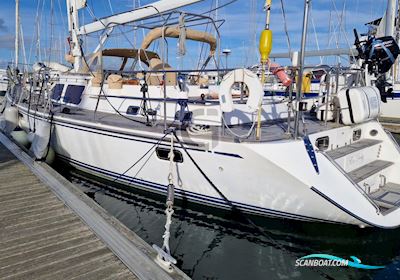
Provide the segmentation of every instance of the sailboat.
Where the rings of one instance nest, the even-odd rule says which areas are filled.
[[[219,67],[219,28],[213,19],[204,15],[178,11],[181,7],[199,2],[200,0],[161,0],[128,12],[114,15],[80,26],[78,13],[85,8],[85,1],[67,1],[71,51],[67,57],[74,67],[65,69],[59,66],[39,63],[30,77],[8,91],[0,127],[8,134],[18,127],[29,135],[31,154],[38,159],[46,159],[51,149],[62,160],[83,171],[129,187],[164,195],[174,186],[175,198],[227,210],[238,209],[246,214],[309,221],[393,228],[400,226],[400,148],[377,120],[379,113],[379,91],[374,87],[354,86],[339,94],[338,122],[322,121],[302,111],[301,91],[296,92],[298,98],[288,107],[287,103],[264,95],[264,90],[258,76],[246,69],[225,70]],[[167,48],[164,44],[167,39],[180,41],[193,40],[207,44],[209,48],[209,56],[199,69],[177,70],[167,63]],[[149,20],[145,30],[150,30],[138,49],[103,49],[102,47],[114,28],[128,23]],[[84,55],[80,37],[104,30],[98,49],[91,55]],[[310,1],[305,1],[302,45],[298,70],[301,77],[303,70]],[[267,25],[261,36],[260,51],[265,64],[271,49],[272,34]],[[121,63],[118,70],[106,70],[105,58],[118,58]],[[217,35],[189,28],[204,23],[214,26]],[[154,41],[161,38],[161,54],[148,50]],[[138,71],[124,70],[131,59],[141,67]],[[217,79],[217,83],[207,83],[208,71]],[[208,69],[209,61],[215,61],[216,69]],[[245,90],[231,90],[243,83]]]

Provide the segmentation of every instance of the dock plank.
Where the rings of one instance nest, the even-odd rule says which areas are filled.
[[[77,193],[73,186],[63,187],[70,183],[49,169],[43,169],[40,164],[34,162],[21,150],[13,143],[0,133],[0,200],[0,279],[160,279],[189,279],[185,274],[177,270],[172,274],[167,273],[154,263],[151,247],[132,233],[128,233],[125,228],[86,198],[83,193]]]

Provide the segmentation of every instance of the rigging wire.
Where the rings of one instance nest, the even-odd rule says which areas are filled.
[[[343,34],[346,42],[349,48],[350,49],[351,49],[353,44],[350,43],[347,33],[344,28],[343,24],[343,17],[344,9],[341,14],[341,17],[340,15],[337,8],[335,0],[331,0],[335,12],[339,21],[339,29]],[[351,55],[354,60],[355,58],[355,57],[352,53]],[[346,4],[346,0],[344,2],[344,8]]]
[[[284,0],[280,0],[281,7],[281,11],[284,23],[284,30],[287,42],[288,47],[288,51],[290,57],[291,55],[291,43],[288,29],[287,22],[285,7]]]
[[[243,219],[261,235],[265,237],[274,247],[283,251],[297,258],[297,256],[275,240],[260,227],[257,225],[245,214],[231,201],[227,198],[224,194],[214,183],[207,175],[198,164],[183,144],[177,135],[175,131],[172,131],[173,135],[179,144],[182,149],[196,168],[200,173],[203,177],[220,197],[226,202],[233,212],[239,215]],[[315,269],[311,268],[322,276],[327,279],[334,279],[322,271]]]
[[[166,136],[170,134],[171,133],[167,132],[148,150],[133,164],[116,178],[111,182],[115,182],[119,180],[124,176],[141,161],[157,146],[164,140]],[[137,172],[133,178],[134,180],[138,174]],[[154,152],[154,151],[149,155],[151,156]],[[140,170],[144,167],[142,166],[139,170]],[[147,162],[148,161],[144,162],[147,163]]]
[[[35,32],[33,40],[31,41],[29,53],[28,59],[30,63],[31,59],[31,57],[33,49],[33,47],[35,40],[34,40],[37,35],[38,31],[37,32],[37,27],[39,23],[39,9],[41,0],[38,0],[37,9],[36,7],[35,25]]]
[[[232,0],[224,4],[220,5],[219,6],[208,11],[202,13],[202,15],[204,15],[208,13],[214,12],[218,10],[234,3],[238,1],[239,0]]]
[[[310,9],[310,13],[312,28],[313,26],[314,35],[316,43],[317,50],[320,51],[320,46],[319,44],[317,32],[315,24],[314,19],[312,12],[312,9]],[[322,56],[318,57],[320,58],[320,64],[323,64],[323,60]]]

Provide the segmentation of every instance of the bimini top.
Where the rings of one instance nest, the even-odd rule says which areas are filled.
[[[156,28],[150,31],[144,39],[141,46],[141,49],[147,49],[151,44],[151,43],[157,39],[165,37],[175,38],[179,38],[181,34],[181,28],[178,26],[162,27]],[[209,33],[191,29],[185,28],[185,38],[190,40],[207,43],[210,45],[210,56],[214,56],[217,46],[217,40],[213,35]]]
[[[125,49],[120,48],[116,49],[107,49],[97,52],[92,55],[88,61],[88,65],[84,65],[86,66],[83,71],[88,73],[89,69],[94,69],[100,66],[99,62],[101,62],[101,57],[116,57],[123,58],[122,64],[120,68],[121,72],[124,69],[128,59],[139,59],[139,52],[140,54],[140,61],[149,66],[151,59],[155,59],[159,60],[160,58],[158,54],[154,52],[146,50],[130,49]]]
[[[106,49],[101,52],[102,56],[115,57],[127,58],[138,59],[139,54],[140,52],[140,60],[145,63],[154,58],[159,58],[159,56],[157,53],[143,49],[139,50],[137,49]]]

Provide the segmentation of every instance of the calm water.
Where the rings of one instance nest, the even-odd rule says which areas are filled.
[[[400,279],[400,229],[392,230],[383,230],[371,228],[362,229],[358,227],[300,222],[276,219],[266,219],[259,222],[268,237],[262,236],[255,230],[237,217],[226,213],[211,213],[206,209],[196,209],[185,207],[176,207],[171,230],[171,253],[178,261],[178,266],[187,274],[194,279],[324,279],[328,277],[336,279]],[[75,170],[62,168],[62,173],[110,213],[149,243],[161,245],[165,221],[164,210],[164,198],[146,196],[133,190],[129,192],[118,190],[106,183],[93,180]],[[323,268],[315,269],[295,267],[295,259],[311,253],[331,254],[347,259],[356,255],[364,264],[375,265],[385,265],[384,270],[368,271],[351,268]]]

